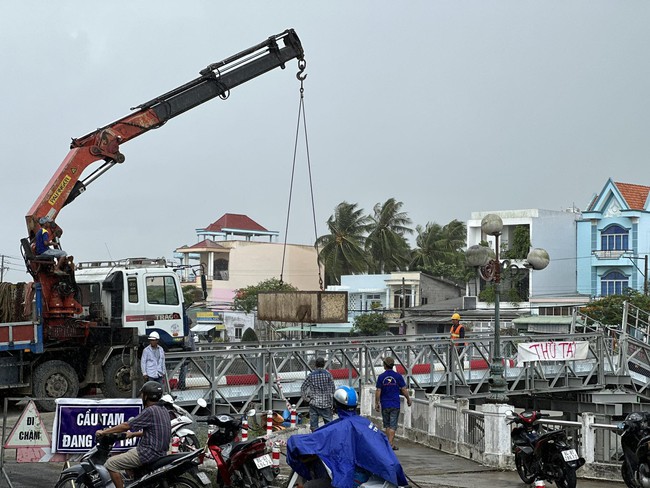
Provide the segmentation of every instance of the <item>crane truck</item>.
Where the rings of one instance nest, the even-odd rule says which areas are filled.
[[[62,235],[62,230],[54,223],[62,208],[74,201],[94,181],[111,168],[125,161],[121,146],[132,139],[164,124],[169,120],[203,103],[218,97],[225,100],[233,88],[296,59],[298,63],[298,79],[304,79],[305,59],[301,42],[293,29],[289,29],[235,55],[201,69],[199,77],[133,108],[130,114],[79,138],[72,139],[69,152],[26,215],[28,235],[21,240],[21,251],[33,283],[4,286],[0,290],[1,317],[0,330],[0,391],[27,394],[46,399],[38,403],[46,410],[54,406],[53,398],[75,397],[86,387],[99,386],[106,396],[130,396],[132,381],[139,377],[133,352],[148,334],[155,330],[169,346],[182,342],[187,331],[183,328],[182,303],[183,297],[178,276],[161,261],[138,259],[104,265],[91,263],[81,266],[78,283],[73,266],[57,269],[53,258],[35,252],[35,239],[41,227],[47,224],[53,237]],[[94,162],[100,165],[86,176],[86,171]]]

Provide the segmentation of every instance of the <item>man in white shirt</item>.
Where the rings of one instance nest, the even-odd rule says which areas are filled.
[[[156,331],[150,333],[149,338],[149,345],[143,351],[141,361],[141,368],[144,379],[144,381],[155,381],[161,383],[163,383],[164,376],[166,375],[165,360],[165,356],[163,348],[158,345],[160,337]]]

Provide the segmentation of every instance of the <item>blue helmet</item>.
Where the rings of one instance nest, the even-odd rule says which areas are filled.
[[[345,385],[337,388],[334,393],[334,400],[337,407],[347,410],[356,410],[357,405],[358,401],[356,391],[350,386]]]

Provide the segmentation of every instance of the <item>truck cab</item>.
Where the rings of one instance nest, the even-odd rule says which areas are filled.
[[[166,348],[176,348],[184,346],[186,332],[183,325],[183,296],[179,278],[172,268],[168,267],[164,259],[131,258],[119,261],[99,261],[78,263],[75,278],[80,291],[80,303],[83,308],[82,318],[115,328],[124,327],[136,328],[141,339],[144,343],[148,334],[154,331],[159,332],[161,344]]]

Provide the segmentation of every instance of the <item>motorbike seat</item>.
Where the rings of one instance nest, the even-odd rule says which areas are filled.
[[[230,453],[230,457],[234,456],[235,454],[247,446],[248,446],[254,443],[263,442],[261,439],[253,439],[248,441],[242,442],[235,444]]]
[[[182,458],[187,457],[192,457],[196,451],[192,452],[168,455],[162,457],[150,463],[144,465],[137,469],[134,473],[136,479],[141,477],[148,473],[152,472],[160,468],[174,463]]]
[[[551,440],[566,440],[566,430],[562,429],[556,429],[558,430],[553,430],[540,435],[536,442],[540,443],[545,442]]]

